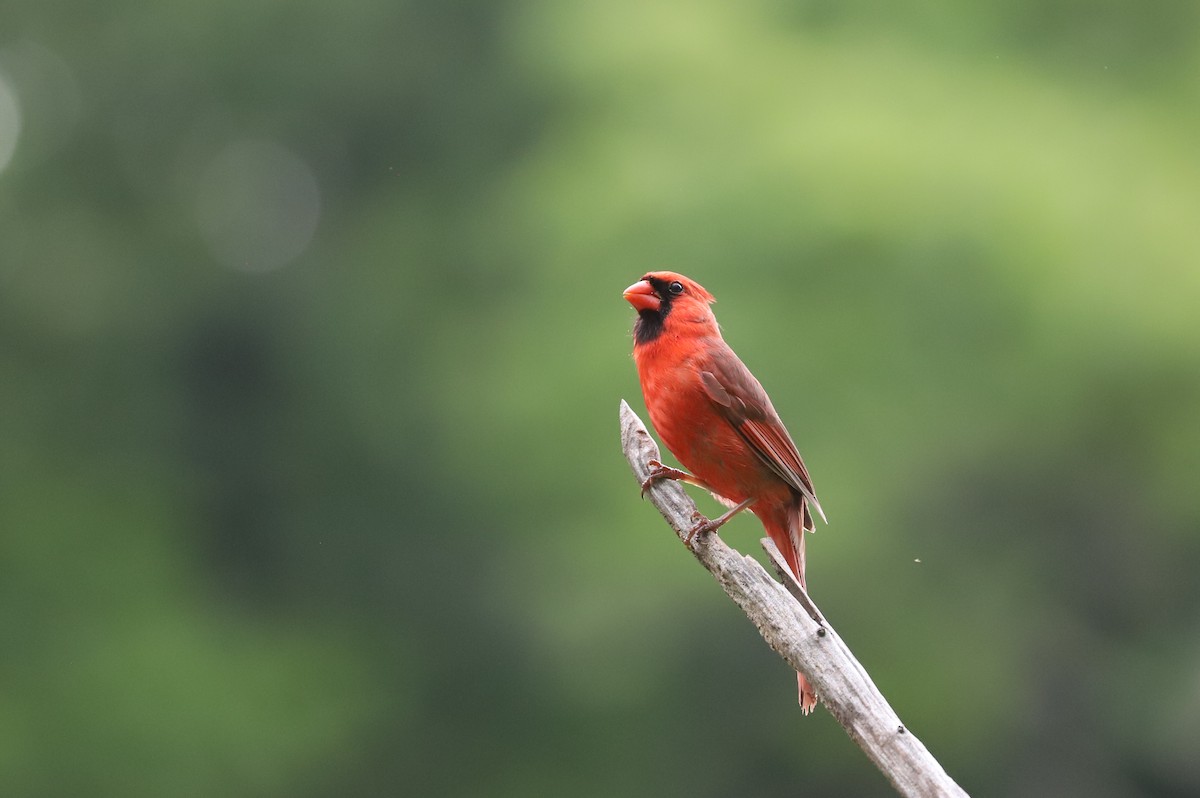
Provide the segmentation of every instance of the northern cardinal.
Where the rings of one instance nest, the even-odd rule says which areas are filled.
[[[709,491],[731,510],[717,519],[698,525],[691,534],[712,532],[738,512],[747,508],[759,518],[801,586],[805,587],[805,532],[815,530],[810,508],[826,520],[806,468],[794,443],[761,385],[723,339],[711,307],[714,297],[695,281],[670,271],[649,273],[625,290],[623,296],[639,313],[634,329],[634,356],[649,417],[667,447],[691,474],[655,463],[642,491],[658,479],[679,479]],[[799,701],[805,715],[812,711],[818,699],[804,675],[798,672]]]

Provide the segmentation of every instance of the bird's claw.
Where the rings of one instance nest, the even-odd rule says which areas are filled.
[[[697,538],[702,538],[708,534],[714,532],[717,526],[713,521],[707,518],[698,512],[693,514],[694,525],[684,534],[684,542],[689,548],[692,547]]]
[[[647,461],[648,471],[648,477],[640,484],[640,496],[644,499],[646,491],[656,482],[665,477],[662,472],[664,468],[663,464],[654,458]]]
[[[693,481],[691,475],[681,470],[666,466],[656,459],[651,459],[646,462],[649,469],[647,478],[641,484],[641,495],[643,499],[647,490],[655,483],[661,480],[674,480]]]

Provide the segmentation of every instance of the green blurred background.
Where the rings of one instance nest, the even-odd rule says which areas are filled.
[[[629,349],[633,313],[619,293],[648,269],[676,268],[712,290],[727,338],[765,383],[805,456],[831,521],[808,544],[812,593],[908,725],[975,796],[1182,796],[1200,794],[1200,6],[1188,0],[983,0],[979,3],[394,1],[262,3],[9,0],[0,23],[0,794],[7,796],[658,796],[891,795],[889,786],[826,713],[801,717],[792,676],[639,496],[617,445],[618,400],[643,408]],[[737,548],[756,553],[760,527],[744,516],[722,533]]]

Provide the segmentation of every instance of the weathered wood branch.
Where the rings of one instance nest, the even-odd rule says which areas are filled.
[[[794,580],[788,589],[770,577],[757,561],[730,548],[717,534],[697,536],[688,548],[754,624],[768,644],[794,668],[805,673],[825,707],[903,796],[967,797],[915,735],[908,731],[855,657],[827,621],[813,620],[822,616],[810,600],[807,610],[790,591],[800,591]],[[700,517],[695,504],[678,482],[658,481],[645,493],[685,544],[686,535]],[[647,461],[659,458],[659,448],[629,404],[621,401],[620,416],[623,451],[639,484],[648,477]],[[775,562],[779,556],[768,538],[762,541]]]

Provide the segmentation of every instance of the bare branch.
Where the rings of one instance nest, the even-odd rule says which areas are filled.
[[[758,629],[765,641],[788,663],[805,674],[832,715],[903,796],[966,798],[966,794],[947,774],[916,736],[907,730],[863,668],[828,622],[813,619],[824,617],[810,601],[807,610],[784,586],[772,579],[756,560],[738,553],[723,542],[717,534],[696,536],[689,548]],[[620,409],[622,448],[639,484],[648,477],[647,461],[659,458],[659,448],[638,417],[623,400]],[[676,481],[658,481],[645,493],[682,540],[700,517],[693,501]],[[774,560],[778,556],[768,538],[762,543]]]

